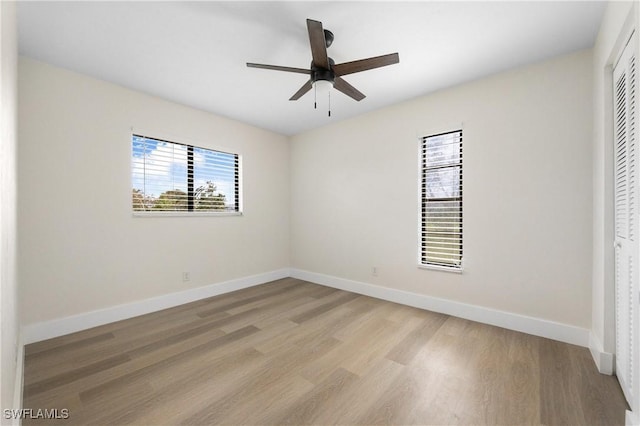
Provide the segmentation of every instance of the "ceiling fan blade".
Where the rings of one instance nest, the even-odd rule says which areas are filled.
[[[297,100],[309,91],[311,90],[312,86],[312,82],[313,81],[309,80],[288,100]]]
[[[365,98],[365,95],[348,83],[343,79],[339,77],[335,77],[334,84],[334,88],[339,91],[356,100],[356,101],[360,101]]]
[[[334,65],[332,68],[336,76],[340,76],[350,74],[399,63],[399,57],[398,53],[395,53],[349,62]]]
[[[307,24],[312,56],[314,65],[325,69],[329,69],[329,64],[327,52],[325,36],[322,23],[318,21],[307,19]]]
[[[273,70],[291,72],[305,74],[309,75],[312,72],[308,69],[297,68],[280,66],[262,64],[250,63],[246,63],[247,67],[266,69]]]

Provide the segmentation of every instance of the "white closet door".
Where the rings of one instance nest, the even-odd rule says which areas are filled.
[[[614,110],[615,178],[615,292],[616,314],[616,374],[629,404],[633,411],[637,411],[638,375],[637,325],[638,307],[640,303],[638,299],[638,284],[639,250],[640,242],[638,238],[639,211],[638,206],[638,180],[637,89],[637,67],[635,55],[635,33],[624,50],[614,69],[613,76]]]

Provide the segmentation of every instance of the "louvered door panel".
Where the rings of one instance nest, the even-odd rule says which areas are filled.
[[[622,74],[618,79],[615,86],[615,122],[616,126],[615,137],[615,221],[616,237],[621,238],[626,238],[628,225],[628,213],[627,209],[628,197],[627,155],[626,120],[626,104],[625,100],[626,86],[626,75]]]
[[[638,383],[638,352],[636,348],[636,322],[638,299],[637,295],[638,277],[637,269],[639,254],[637,238],[638,214],[638,184],[637,109],[636,105],[637,90],[636,61],[634,55],[634,44],[630,43],[625,49],[614,70],[613,80],[614,86],[614,188],[615,252],[616,356],[616,373],[622,389],[632,409],[638,410],[636,398]]]
[[[636,103],[632,100],[636,99],[636,64],[635,57],[631,56],[628,63],[627,96],[627,107],[628,111],[626,132],[628,141],[627,145],[628,153],[627,170],[628,174],[629,192],[628,201],[629,199],[629,221],[628,237],[630,241],[636,241],[636,237],[637,217],[638,213],[637,208],[637,190],[638,186],[637,181],[637,145],[636,122]]]

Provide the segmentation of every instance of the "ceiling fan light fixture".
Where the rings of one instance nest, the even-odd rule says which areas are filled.
[[[328,80],[318,80],[313,83],[314,88],[319,95],[328,93],[333,87],[333,82],[332,82]]]

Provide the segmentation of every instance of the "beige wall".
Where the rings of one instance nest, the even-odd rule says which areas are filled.
[[[17,189],[16,151],[17,143],[17,47],[16,10],[14,2],[0,2],[0,166],[0,321],[1,327],[0,338],[0,379],[1,383],[0,396],[0,409],[18,408],[21,403],[19,394],[14,394],[16,385],[21,383],[19,364],[17,358],[19,354],[18,287],[16,257],[17,243],[16,211],[17,205],[16,197]]]
[[[591,50],[511,71],[410,101],[293,137],[291,146],[292,266],[300,269],[588,328],[591,322],[592,166],[591,140],[592,98]],[[454,129],[463,122],[464,154],[464,274],[421,269],[417,268],[419,215],[419,136]],[[377,278],[370,273],[373,266],[378,268]]]
[[[19,183],[20,275],[23,325],[54,319],[288,267],[289,263],[289,143],[286,137],[207,113],[182,106],[25,58],[19,59]],[[131,216],[131,127],[187,139],[204,147],[231,149],[243,156],[244,215],[225,217],[171,217],[140,218]],[[182,282],[182,271],[191,272],[191,282]]]
[[[20,59],[20,191],[20,278],[23,283],[23,320],[26,325],[291,266],[296,268],[587,328],[591,325],[592,165],[592,56],[588,50],[487,78],[288,138],[200,111],[194,110],[25,58]],[[241,217],[191,218],[133,218],[130,211],[130,127],[179,136],[206,146],[232,148],[243,154],[245,215]],[[454,128],[464,123],[465,198],[465,273],[455,274],[418,268],[419,187],[418,136]],[[183,284],[180,273],[190,270],[193,281]],[[371,267],[378,267],[378,276],[372,276]]]

